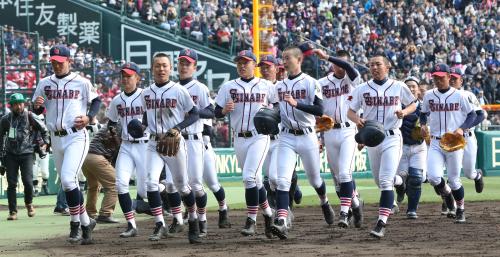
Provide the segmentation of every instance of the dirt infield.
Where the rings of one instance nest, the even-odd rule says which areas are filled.
[[[369,236],[369,232],[374,224],[378,210],[375,205],[365,206],[365,225],[360,229],[341,229],[336,226],[328,227],[324,221],[319,207],[299,208],[295,210],[295,220],[288,240],[268,239],[263,235],[263,218],[258,216],[258,235],[253,237],[242,237],[239,232],[245,219],[244,211],[230,211],[233,228],[223,230],[216,228],[216,214],[209,212],[209,235],[202,245],[189,245],[185,233],[156,243],[147,241],[147,237],[152,231],[152,221],[139,223],[139,236],[132,239],[122,239],[117,236],[126,225],[123,224],[95,231],[95,244],[88,246],[73,246],[66,242],[65,238],[49,239],[37,242],[24,249],[29,252],[36,251],[36,255],[57,256],[211,256],[276,256],[280,255],[293,256],[401,256],[500,256],[500,207],[494,202],[466,203],[467,224],[455,224],[449,219],[440,215],[438,204],[423,204],[419,211],[419,220],[407,220],[403,214],[391,216],[385,238],[378,240]]]

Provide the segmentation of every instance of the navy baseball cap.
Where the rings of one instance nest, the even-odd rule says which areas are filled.
[[[261,59],[258,65],[259,66],[261,66],[263,64],[273,65],[277,66],[278,64],[277,59],[272,55],[264,55]]]
[[[275,59],[277,60],[277,65],[279,69],[285,69],[283,60],[280,58]]]
[[[450,70],[450,75],[456,77],[456,78],[460,78],[464,75],[463,74],[462,70],[458,67],[452,67]]]
[[[311,42],[307,42],[299,45],[299,48],[302,52],[304,56],[309,56],[313,54],[314,47]]]
[[[198,60],[198,56],[195,50],[189,49],[183,49],[179,54],[178,60],[183,59],[185,59],[192,63],[197,62]]]
[[[140,69],[136,63],[132,62],[127,62],[121,67],[121,71],[122,71],[130,75],[133,75],[134,73],[140,75]]]
[[[61,63],[64,62],[69,59],[70,55],[70,51],[66,46],[62,45],[55,45],[57,46],[53,46],[50,50],[50,61],[54,60]]]
[[[242,58],[256,62],[256,57],[252,51],[250,50],[242,50],[244,51],[240,51],[236,57],[234,58],[234,62],[236,62]]]
[[[450,73],[450,69],[448,65],[443,63],[442,63],[435,65],[432,71],[432,76],[437,76],[441,77],[445,76],[445,75]]]

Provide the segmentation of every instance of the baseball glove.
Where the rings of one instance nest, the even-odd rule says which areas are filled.
[[[425,134],[422,134],[422,130],[420,125],[416,125],[414,129],[411,132],[410,137],[414,140],[419,141],[421,142],[425,140],[425,141],[428,146],[430,143],[430,135],[427,130]]]
[[[161,135],[157,142],[157,144],[156,148],[157,152],[164,156],[172,157],[177,155],[177,154],[179,150],[181,137],[180,136],[180,132],[176,129],[171,129],[165,134]]]
[[[461,135],[457,135],[456,133],[448,132],[442,136],[442,137],[440,141],[440,146],[444,151],[449,152],[453,152],[464,148],[466,144],[465,138]]]
[[[323,132],[332,129],[334,125],[334,119],[326,115],[324,115],[320,117],[316,117],[316,132]]]

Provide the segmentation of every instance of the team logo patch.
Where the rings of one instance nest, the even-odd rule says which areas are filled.
[[[60,52],[58,48],[55,48],[54,51],[55,54],[59,54]]]
[[[435,71],[440,71],[440,66],[438,64],[435,68]]]
[[[128,68],[132,67],[131,66],[130,63],[127,63],[126,66]]]
[[[186,49],[185,52],[186,55],[190,55],[191,54],[190,49]]]
[[[352,95],[349,95],[347,98],[348,101],[352,101],[353,97]]]

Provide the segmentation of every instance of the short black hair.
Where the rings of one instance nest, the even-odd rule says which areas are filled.
[[[339,50],[336,53],[337,57],[348,57],[349,60],[351,57],[350,53],[346,50],[341,50],[343,49]]]
[[[158,54],[157,52],[154,56],[153,54],[153,62],[154,64],[154,60],[157,58],[159,58],[166,57],[168,59],[170,64],[172,64],[172,60],[171,62],[169,55],[165,54],[167,53],[160,52]]]

